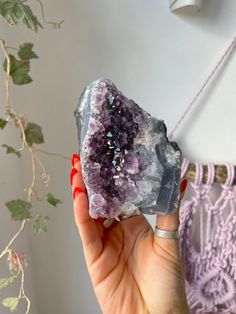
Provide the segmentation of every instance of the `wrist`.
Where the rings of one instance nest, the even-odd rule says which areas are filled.
[[[178,303],[173,302],[169,307],[162,308],[162,310],[159,309],[161,308],[156,309],[156,310],[148,312],[151,314],[190,314],[189,308],[188,305],[186,298],[184,298],[184,300]]]
[[[189,308],[187,302],[187,300],[182,300],[184,301],[179,304],[177,304],[173,307],[172,305],[172,309],[171,309],[164,314],[189,314],[190,312],[189,313]]]

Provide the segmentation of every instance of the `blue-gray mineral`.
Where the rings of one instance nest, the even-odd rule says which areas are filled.
[[[109,218],[121,218],[142,213],[147,214],[172,214],[177,210],[179,199],[179,189],[181,169],[181,152],[176,142],[168,142],[167,131],[164,121],[152,117],[132,100],[125,97],[109,79],[100,79],[93,82],[86,87],[81,95],[79,105],[75,111],[75,115],[79,134],[79,149],[82,165],[82,171],[89,198],[89,213],[94,218],[102,217]]]

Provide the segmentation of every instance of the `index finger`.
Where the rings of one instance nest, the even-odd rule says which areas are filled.
[[[86,260],[88,264],[92,263],[99,257],[101,253],[103,248],[101,238],[101,222],[94,220],[89,214],[89,204],[84,182],[81,170],[81,164],[79,160],[74,164],[74,167],[78,172],[74,174],[73,178],[72,187],[72,191],[75,197],[74,202],[74,211],[75,221],[79,231],[83,245]]]

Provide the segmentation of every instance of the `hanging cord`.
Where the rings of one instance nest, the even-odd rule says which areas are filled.
[[[235,36],[233,40],[214,68],[200,89],[194,97],[185,111],[178,121],[176,125],[173,129],[169,134],[168,136],[169,140],[172,140],[174,132],[175,132],[184,119],[195,103],[201,94],[212,78],[216,72],[217,70],[226,58],[230,56],[231,52],[232,52],[236,45],[236,38]]]
[[[170,4],[169,9],[171,9],[178,0],[175,0]]]

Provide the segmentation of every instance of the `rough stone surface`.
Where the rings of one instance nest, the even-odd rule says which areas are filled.
[[[118,218],[142,213],[149,214],[159,213],[164,214],[171,214],[176,211],[179,200],[179,189],[182,153],[175,142],[169,142],[166,134],[167,130],[164,121],[152,117],[132,100],[125,97],[110,80],[100,79],[93,82],[86,87],[81,95],[79,104],[75,112],[79,138],[79,151],[82,163],[82,171],[89,198],[89,212],[92,217]]]

